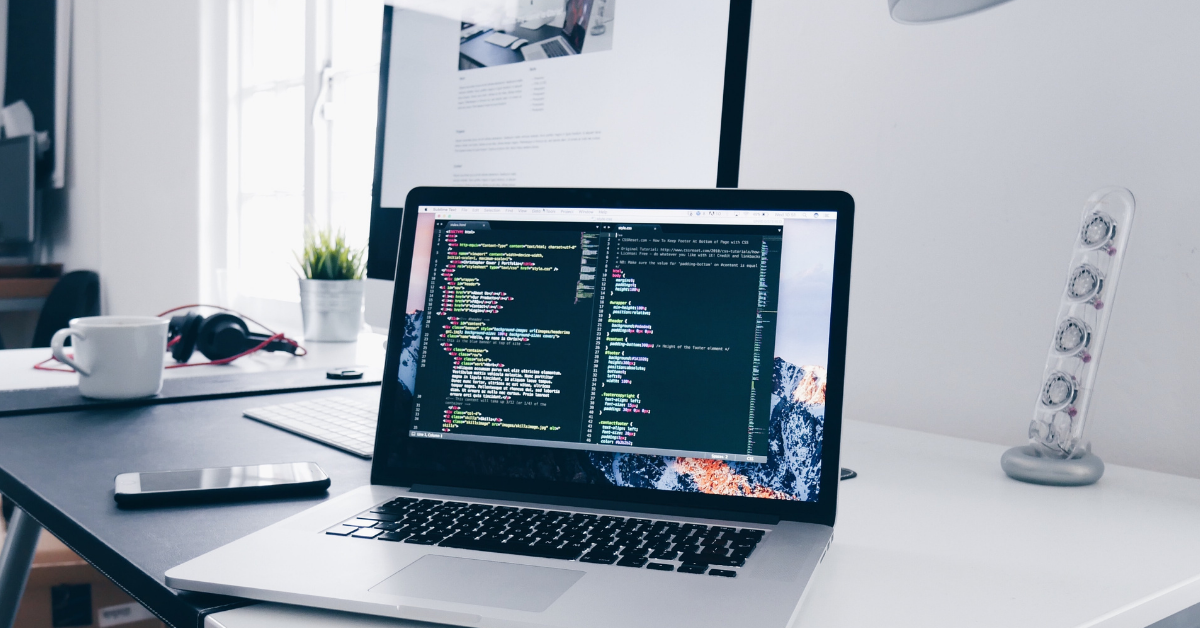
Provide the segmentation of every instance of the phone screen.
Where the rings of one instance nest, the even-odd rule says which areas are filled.
[[[147,473],[140,473],[141,492],[153,492],[212,489],[276,485],[318,481],[325,478],[324,474],[315,464],[304,462],[201,469]]]

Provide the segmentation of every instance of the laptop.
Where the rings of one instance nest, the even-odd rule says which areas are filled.
[[[520,51],[525,61],[533,61],[578,54],[582,52],[584,40],[587,34],[587,27],[593,0],[568,0],[563,6],[562,21],[562,34],[521,46]]]
[[[371,482],[168,571],[165,583],[174,588],[415,620],[467,626],[656,627],[675,625],[786,626],[791,622],[833,536],[839,477],[839,450],[853,211],[853,199],[842,192],[687,190],[416,188],[405,205]]]
[[[525,61],[534,61],[557,57],[574,55],[577,54],[570,44],[563,36],[559,35],[538,42],[530,43],[523,45],[519,49]]]

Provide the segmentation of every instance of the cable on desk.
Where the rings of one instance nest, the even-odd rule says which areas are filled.
[[[169,309],[157,315],[158,318],[182,310],[204,307],[216,309],[231,313],[266,330],[270,336],[256,346],[235,355],[206,362],[194,363],[184,363],[164,366],[168,369],[208,365],[220,365],[227,364],[263,349],[273,342],[281,341],[291,345],[299,351],[293,355],[301,357],[308,353],[307,349],[294,340],[288,337],[282,332],[277,332],[258,321],[240,312],[227,307],[205,304],[190,304]],[[32,366],[36,370],[70,373],[76,372],[73,368],[64,365],[52,356]],[[181,340],[180,335],[168,341],[167,348],[170,348]],[[65,367],[47,366],[51,362],[56,363]]]

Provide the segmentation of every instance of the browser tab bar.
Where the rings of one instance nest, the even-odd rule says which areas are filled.
[[[465,206],[461,207],[439,206],[425,206],[418,209],[419,213],[434,213],[439,220],[495,219],[502,217],[506,220],[537,220],[552,216],[561,217],[566,220],[583,220],[601,223],[633,223],[637,222],[664,223],[782,225],[789,220],[836,220],[837,213],[832,211],[735,210],[731,209],[649,209],[627,208],[560,208]]]

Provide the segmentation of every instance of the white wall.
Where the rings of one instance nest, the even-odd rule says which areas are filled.
[[[940,25],[904,26],[890,21],[885,0],[755,0],[741,175],[742,187],[847,190],[857,204],[845,417],[1002,443],[1021,444],[1031,417],[1080,212],[1090,191],[1118,184],[1132,189],[1139,203],[1087,429],[1096,452],[1107,461],[1199,477],[1200,333],[1200,194],[1200,41],[1195,36],[1200,4],[1183,0],[1017,0],[986,12]]]
[[[66,219],[55,227],[52,257],[70,268],[96,269],[101,277],[105,314],[155,314],[172,306],[196,302],[200,292],[201,141],[201,13],[198,1],[120,0],[75,0],[68,151],[68,203]]]

